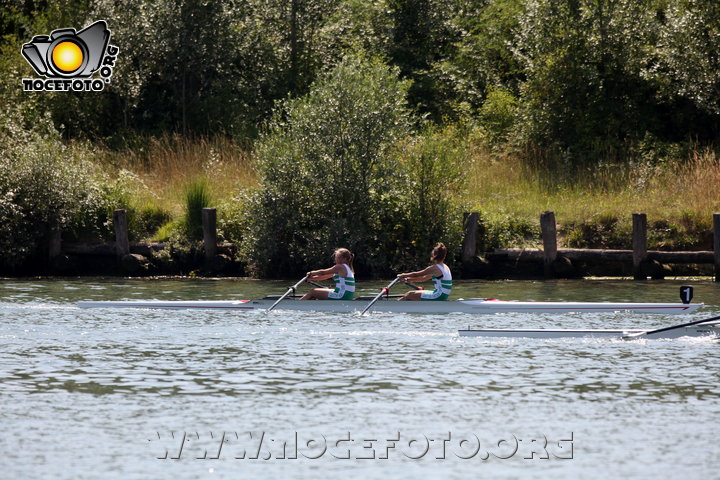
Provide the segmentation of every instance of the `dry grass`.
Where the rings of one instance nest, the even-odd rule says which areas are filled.
[[[720,211],[720,160],[712,150],[696,149],[687,160],[674,162],[671,167],[653,167],[646,165],[598,169],[558,180],[557,176],[539,172],[524,165],[519,156],[493,154],[481,143],[468,142],[470,160],[466,167],[466,190],[457,197],[468,209],[478,209],[493,217],[513,217],[537,222],[541,211],[553,210],[559,223],[580,222],[603,216],[614,216],[629,221],[633,212],[646,212],[649,221],[664,220],[683,223],[689,216],[709,225],[712,213]],[[154,204],[175,214],[182,213],[185,192],[188,186],[200,177],[208,180],[213,200],[218,203],[234,198],[240,191],[257,187],[258,180],[251,152],[224,137],[187,139],[176,135],[151,139],[141,148],[116,152],[102,152],[99,156],[116,168],[132,171],[146,188],[139,188],[133,194],[138,204]]]
[[[154,203],[176,215],[182,211],[185,191],[193,182],[204,177],[210,186],[212,198],[216,200],[231,199],[240,191],[257,186],[257,176],[253,166],[252,153],[225,137],[207,138],[187,138],[179,136],[164,136],[159,138],[151,138],[142,148],[128,149],[119,152],[107,153],[107,161],[119,170],[127,170],[135,174],[146,188],[139,189],[134,194],[140,197],[151,195],[153,198],[137,198],[138,203]]]
[[[681,208],[700,215],[709,217],[713,213],[720,212],[720,160],[713,151],[695,151],[687,164],[679,166],[677,174],[672,175],[671,179],[666,182],[669,188],[668,197],[673,198],[675,208]]]
[[[649,220],[681,221],[689,215],[710,222],[712,213],[720,211],[720,161],[711,150],[695,150],[687,161],[675,163],[673,167],[634,166],[622,168],[618,167],[585,172],[560,181],[548,180],[550,176],[524,167],[518,156],[493,154],[482,147],[476,147],[468,171],[468,188],[462,200],[471,208],[480,209],[491,215],[518,217],[536,221],[543,210],[554,211],[559,222],[579,222],[603,215],[630,219],[632,212],[647,213]]]

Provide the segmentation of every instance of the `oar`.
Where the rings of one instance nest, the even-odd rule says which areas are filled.
[[[408,286],[416,290],[423,290],[423,287],[421,287],[407,281],[403,280],[403,283]]]
[[[363,315],[380,299],[382,295],[387,293],[392,286],[394,286],[400,279],[400,277],[396,277],[389,285],[381,290],[377,295],[365,308],[361,313],[361,315]]]
[[[293,286],[288,288],[288,291],[277,300],[272,306],[268,308],[267,312],[271,311],[272,310],[284,299],[292,292],[301,284],[307,280],[309,276],[307,275],[304,277],[294,285]]]
[[[700,324],[709,322],[717,320],[720,320],[720,316],[710,318],[681,324],[680,324],[653,330],[646,331],[628,335],[624,335],[622,338],[626,340],[634,339],[640,337],[672,330]]]
[[[313,281],[308,280],[307,283],[308,283],[316,287],[321,288],[329,288],[326,286]]]

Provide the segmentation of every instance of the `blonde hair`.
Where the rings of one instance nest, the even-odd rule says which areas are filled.
[[[345,248],[339,248],[334,251],[334,256],[347,261],[344,262],[347,263],[351,270],[354,272],[353,262],[354,258],[354,254],[349,250]]]

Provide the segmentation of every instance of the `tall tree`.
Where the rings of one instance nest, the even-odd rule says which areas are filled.
[[[413,82],[410,88],[408,100],[419,112],[431,114],[438,121],[447,113],[446,106],[437,77],[433,71],[435,63],[444,60],[459,37],[459,31],[451,20],[456,14],[456,4],[449,0],[389,0],[394,24],[394,37],[390,49],[389,56],[392,63],[398,66],[403,77],[411,79]]]
[[[636,139],[652,126],[652,114],[647,113],[654,93],[652,85],[641,76],[646,44],[653,41],[654,21],[646,0],[533,0],[528,3],[520,18],[519,34],[514,49],[527,77],[521,87],[522,139],[536,145],[554,147],[572,162],[593,162],[600,158],[621,156],[628,140]]]

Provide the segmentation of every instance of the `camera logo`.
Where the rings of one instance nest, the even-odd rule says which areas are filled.
[[[38,75],[47,78],[22,78],[23,91],[102,91],[105,84],[110,82],[119,48],[109,44],[110,32],[105,21],[100,20],[80,31],[70,28],[53,30],[49,36],[45,35],[34,36],[30,42],[23,45],[22,54]],[[101,78],[91,78],[96,71]]]

